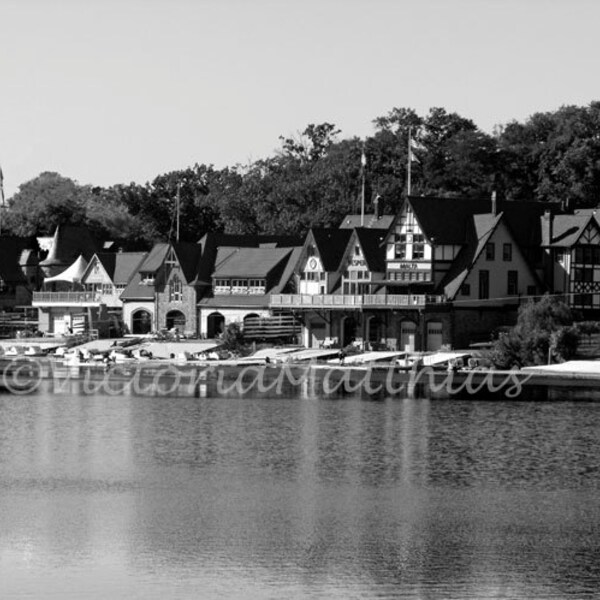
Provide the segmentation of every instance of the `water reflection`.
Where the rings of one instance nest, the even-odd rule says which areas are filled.
[[[43,391],[27,397],[0,396],[0,554],[5,595],[19,597],[30,595],[89,597],[166,597],[224,597],[308,597],[505,598],[594,597],[600,584],[599,557],[600,510],[596,498],[599,486],[600,450],[596,441],[600,409],[595,403],[504,403],[386,398],[376,400],[346,395],[316,398],[308,388],[294,397],[155,397],[81,395],[75,386],[55,395]]]

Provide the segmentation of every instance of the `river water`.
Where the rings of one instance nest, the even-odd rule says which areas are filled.
[[[0,394],[0,598],[415,598],[600,598],[600,403],[564,401],[543,402],[434,400],[352,394],[322,397],[307,388],[280,396],[211,397],[206,392],[184,397],[114,395],[101,392],[84,394],[75,385],[58,391],[42,386],[30,395]]]

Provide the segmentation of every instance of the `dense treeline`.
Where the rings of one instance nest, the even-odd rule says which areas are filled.
[[[410,130],[413,141],[411,177],[411,194],[480,197],[496,191],[499,197],[512,200],[568,201],[572,207],[596,206],[600,199],[600,101],[585,107],[565,106],[554,112],[536,113],[524,123],[512,122],[496,129],[492,136],[481,131],[471,120],[435,107],[424,118],[411,109],[397,108],[374,120],[374,134],[366,139],[338,139],[341,133],[333,123],[311,124],[296,138],[280,138],[281,146],[274,156],[247,165],[230,167],[219,170],[208,164],[160,175],[144,185],[134,183],[106,188],[84,186],[55,173],[45,173],[22,185],[10,201],[4,224],[17,235],[50,235],[58,223],[86,224],[101,237],[126,238],[143,246],[175,237],[177,196],[180,208],[180,240],[197,240],[206,232],[304,234],[311,226],[337,226],[345,214],[359,210],[362,185],[361,157],[364,150],[366,161],[364,176],[367,201],[379,194],[387,213],[396,211],[406,191]]]

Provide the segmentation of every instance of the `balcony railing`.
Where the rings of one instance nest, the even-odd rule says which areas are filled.
[[[354,308],[358,309],[365,308],[406,308],[406,309],[423,307],[427,304],[444,302],[443,296],[433,296],[421,294],[415,295],[408,294],[402,295],[355,295],[333,294],[326,295],[314,294],[271,294],[270,299],[270,307],[275,308]]]
[[[35,305],[45,304],[80,305],[94,305],[102,303],[108,303],[119,302],[118,294],[103,294],[99,292],[86,291],[70,292],[49,292],[43,291],[33,293],[32,304]]]

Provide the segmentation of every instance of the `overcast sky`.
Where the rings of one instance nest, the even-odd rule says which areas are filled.
[[[434,105],[472,119],[483,130],[491,133],[494,125],[528,118],[533,112],[555,110],[564,104],[586,105],[599,98],[600,2],[593,0],[141,0],[0,0],[0,160],[7,197],[42,171],[56,171],[83,184],[144,183],[163,173],[201,163],[224,167],[268,157],[279,147],[279,135],[294,135],[310,123],[333,122],[343,131],[341,137],[372,135],[372,120],[396,107],[411,107],[423,116]]]

